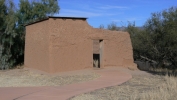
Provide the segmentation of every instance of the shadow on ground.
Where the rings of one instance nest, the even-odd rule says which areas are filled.
[[[165,68],[155,68],[154,65],[150,64],[149,62],[135,61],[135,62],[137,65],[138,69],[142,71],[146,71],[148,73],[155,75],[159,75],[166,76],[164,75],[173,76],[177,77],[177,70],[173,70]]]

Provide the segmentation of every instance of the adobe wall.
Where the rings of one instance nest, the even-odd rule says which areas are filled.
[[[91,28],[87,23],[86,21],[77,19],[78,20],[68,19],[49,19],[50,25],[50,49],[51,49],[50,56],[51,67],[51,72],[66,71],[81,69],[88,68],[92,68],[93,66],[93,62],[92,54],[93,56],[92,49],[92,39],[91,41],[88,37],[88,34],[90,34]]]
[[[94,32],[91,33],[90,38],[93,39],[103,39],[104,43],[104,51],[103,55],[104,61],[104,67],[115,66],[122,66],[127,67],[132,69],[136,69],[136,64],[134,64],[133,55],[132,45],[131,42],[129,33],[120,31],[114,31],[99,29],[93,29]]]
[[[26,28],[26,32],[25,59],[25,66],[38,69],[41,70],[52,73],[66,71],[82,69],[89,68],[93,68],[93,52],[99,52],[93,50],[93,40],[103,40],[103,47],[104,45],[103,54],[103,63],[104,67],[117,66],[122,66],[136,69],[136,65],[133,62],[133,54],[131,42],[129,34],[126,32],[112,31],[100,29],[96,29],[89,26],[86,20],[80,19],[72,19],[52,18],[47,19],[47,20],[35,23],[36,24],[28,25]]]
[[[40,22],[30,25],[29,24],[26,28],[25,46],[25,58],[24,62],[25,66],[32,68],[38,69],[41,70],[48,72],[49,72],[49,39],[48,24],[48,20],[46,20],[41,22]]]
[[[82,20],[64,19],[49,19],[50,24],[49,29],[50,27],[50,50],[51,48],[50,55],[50,60],[52,68],[50,66],[51,72],[65,71],[81,69],[88,68],[92,68],[93,66],[93,40],[96,39],[103,39],[104,41],[103,61],[104,67],[113,66],[136,67],[136,66],[133,62],[133,56],[132,47],[129,34],[126,32],[108,31],[110,30],[95,29],[89,26],[87,22]]]

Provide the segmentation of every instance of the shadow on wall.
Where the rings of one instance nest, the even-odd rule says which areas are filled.
[[[93,67],[98,68],[100,68],[100,54],[93,54]]]

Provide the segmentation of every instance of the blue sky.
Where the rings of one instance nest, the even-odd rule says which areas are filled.
[[[106,26],[112,22],[116,22],[118,26],[126,26],[128,21],[131,22],[135,21],[137,27],[138,26],[142,26],[151,15],[151,13],[156,12],[162,11],[162,10],[170,8],[168,7],[176,6],[177,8],[177,0],[59,0],[59,5],[61,9],[60,8],[60,13],[54,16],[63,16],[82,17],[86,17],[89,19],[87,20],[90,25],[94,27],[99,27],[101,23],[102,24]],[[18,3],[19,0],[13,0],[17,3]]]

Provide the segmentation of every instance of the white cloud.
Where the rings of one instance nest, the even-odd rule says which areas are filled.
[[[60,14],[60,15],[69,16],[75,16],[86,17],[90,17],[101,16],[101,14],[99,13],[91,12],[78,10],[66,9],[61,9]]]
[[[98,10],[88,11],[84,10],[80,10],[66,9],[61,9],[60,12],[60,14],[58,15],[63,16],[67,16],[82,17],[91,17],[106,16],[112,16],[120,14],[121,13],[113,13],[103,12]]]
[[[114,6],[110,5],[106,5],[104,6],[99,7],[97,8],[104,9],[128,9],[128,7],[122,6]]]

